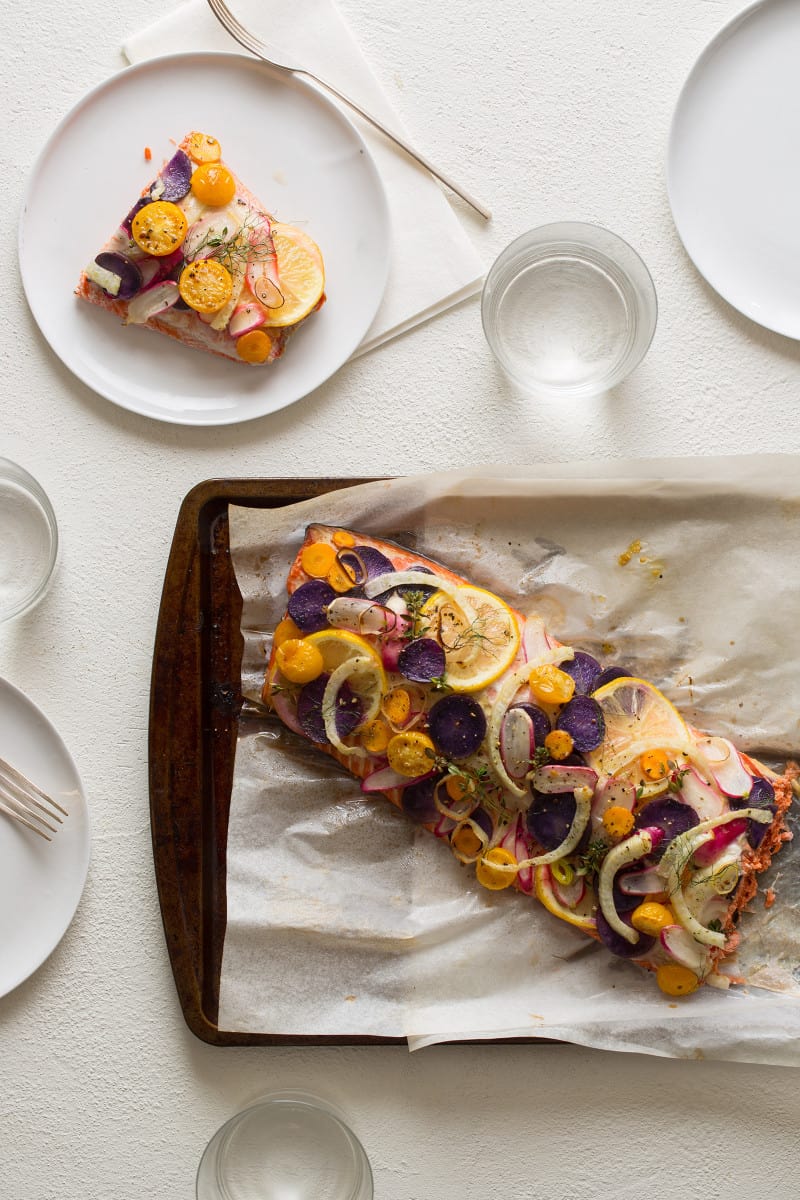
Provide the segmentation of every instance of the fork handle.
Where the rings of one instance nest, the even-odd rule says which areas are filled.
[[[362,118],[400,147],[404,152],[421,165],[448,188],[460,197],[486,220],[491,220],[491,211],[467,191],[458,185],[438,168],[425,156],[414,148],[403,138],[385,126],[356,102],[311,72],[302,68],[293,68],[293,73],[302,74],[316,83],[352,109]]]

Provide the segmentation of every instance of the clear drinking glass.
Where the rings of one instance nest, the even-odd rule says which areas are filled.
[[[234,1116],[218,1130],[207,1146],[199,1166],[196,1184],[196,1200],[373,1200],[372,1172],[364,1149],[335,1108],[324,1101],[298,1091],[283,1091],[266,1096]]]
[[[33,607],[45,592],[55,567],[58,549],[58,533],[55,515],[46,494],[36,480],[20,466],[4,458],[0,458],[0,621],[17,616]]]
[[[623,380],[640,362],[652,341],[657,321],[657,299],[651,276],[638,254],[621,238],[600,226],[576,222],[562,222],[541,227],[521,235],[502,252],[487,274],[482,297],[482,322],[489,345],[508,376],[526,393],[548,397],[583,397],[605,392]]]

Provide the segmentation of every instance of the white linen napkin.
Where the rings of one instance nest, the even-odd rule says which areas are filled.
[[[386,294],[373,323],[355,355],[361,354],[420,324],[480,290],[483,272],[481,261],[439,185],[425,171],[344,105],[342,111],[359,129],[372,154],[386,190],[392,226],[392,251]],[[333,0],[297,0],[289,5],[247,5],[238,0],[230,6],[239,20],[266,43],[285,52],[287,59],[309,69],[349,96],[401,135],[405,133],[395,111],[371,70]],[[209,50],[245,52],[223,29],[203,0],[188,0],[175,11],[125,41],[122,51],[131,63],[176,52]]]

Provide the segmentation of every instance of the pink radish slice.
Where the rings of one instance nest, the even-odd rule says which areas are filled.
[[[535,749],[535,737],[533,721],[528,713],[521,707],[511,707],[504,715],[500,732],[500,758],[510,778],[517,780],[524,779],[530,768]]]
[[[677,797],[696,811],[700,820],[708,820],[721,816],[726,810],[726,806],[719,792],[703,780],[693,766],[683,775],[680,785],[680,791]]]
[[[410,621],[387,606],[359,597],[339,596],[328,605],[327,616],[330,625],[362,634],[393,634],[404,635],[410,626]]]
[[[569,766],[558,764],[548,764],[537,769],[533,776],[533,785],[536,790],[543,793],[561,793],[585,787],[594,789],[598,777],[596,772],[588,767]]]
[[[232,337],[236,338],[263,325],[266,319],[266,313],[256,302],[249,302],[237,306],[234,310],[228,326],[228,331]]]
[[[715,862],[727,847],[743,834],[747,832],[748,822],[746,818],[730,820],[727,824],[718,826],[712,830],[710,840],[699,847],[695,851],[693,857],[699,866],[708,866]]]
[[[129,303],[127,313],[126,324],[143,324],[152,317],[174,306],[179,297],[178,285],[173,281],[162,281],[138,293]]]
[[[377,792],[383,792],[396,788],[401,789],[420,782],[431,777],[435,772],[431,771],[421,776],[412,778],[403,775],[386,766],[375,771],[362,780],[361,789],[365,794],[371,794]]]
[[[551,867],[551,883],[553,891],[559,901],[564,907],[572,909],[576,907],[584,897],[586,890],[585,877],[576,874],[570,884],[564,884],[558,881],[553,873]]]
[[[533,844],[526,832],[524,826],[524,820],[521,815],[517,820],[515,828],[515,841],[513,847],[509,847],[519,863],[533,856]],[[528,866],[520,869],[517,876],[517,880],[520,890],[528,894],[532,893],[534,884],[534,873],[532,867]]]
[[[625,895],[646,895],[660,892],[664,890],[664,880],[656,868],[650,867],[642,870],[621,874],[617,878],[617,882],[620,889]]]
[[[623,807],[632,812],[636,801],[635,787],[611,776],[598,788],[592,803],[591,821],[593,831],[597,832],[601,829],[603,816],[607,809],[613,806]]]
[[[291,730],[307,739],[307,735],[297,718],[296,705],[286,694],[279,692],[273,692],[270,701],[275,711],[283,723],[288,726]]]
[[[525,661],[534,661],[550,650],[552,645],[545,631],[541,621],[532,618],[526,622],[522,640],[522,648]]]
[[[239,222],[228,213],[221,214],[217,213],[204,217],[190,225],[186,233],[182,246],[183,255],[187,261],[201,260],[212,257],[235,236],[239,228]]]
[[[663,947],[672,958],[698,975],[702,975],[708,967],[709,957],[707,949],[700,944],[679,924],[667,926],[660,931],[660,940]]]
[[[152,257],[148,257],[139,261],[138,265],[142,276],[143,284],[143,288],[149,287],[161,274],[161,263],[159,259]]]
[[[248,263],[246,274],[247,284],[255,298],[266,308],[273,309],[281,307],[285,301],[279,285],[278,265],[271,232],[271,222],[265,217],[251,233],[250,240],[253,256]]]
[[[747,794],[752,786],[752,779],[735,747],[727,739],[720,737],[713,737],[701,741],[697,746],[708,763],[717,785],[726,796],[739,798]]]
[[[397,672],[399,668],[399,661],[400,655],[406,644],[402,638],[392,638],[390,637],[383,640],[380,650],[383,666],[390,671]]]

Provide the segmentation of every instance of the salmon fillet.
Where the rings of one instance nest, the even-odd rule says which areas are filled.
[[[287,577],[288,608],[274,635],[262,696],[287,726],[339,761],[370,794],[379,794],[442,840],[490,891],[514,887],[619,956],[653,972],[661,989],[682,996],[705,984],[724,988],[737,978],[721,968],[739,946],[739,917],[758,889],[758,878],[788,835],[784,820],[799,769],[792,763],[781,776],[723,739],[690,727],[656,687],[554,639],[537,616],[526,618],[493,593],[477,587],[441,564],[393,543],[349,530],[312,524]]]

